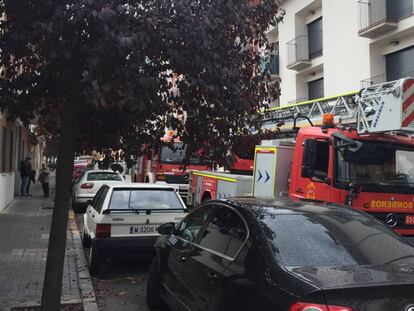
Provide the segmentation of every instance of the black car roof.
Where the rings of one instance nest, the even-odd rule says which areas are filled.
[[[361,214],[361,213],[345,205],[321,202],[309,200],[295,201],[287,197],[257,197],[252,196],[248,197],[239,197],[217,200],[229,204],[238,209],[243,209],[247,210],[256,209],[266,209],[266,212],[275,214],[307,214],[311,213],[316,214],[322,214],[330,213],[348,215],[352,215]]]

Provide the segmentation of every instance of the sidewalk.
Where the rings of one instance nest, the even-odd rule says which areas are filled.
[[[0,214],[0,311],[13,309],[16,307],[40,306],[47,254],[47,249],[53,206],[53,199],[42,198],[41,184],[30,185],[32,197],[18,197],[5,209]],[[82,286],[85,280],[84,262],[83,253],[79,251],[79,235],[72,227],[73,219],[69,224],[66,253],[63,276],[61,304],[73,304],[80,307],[75,310],[82,310],[82,299],[85,295]],[[54,198],[54,175],[51,179],[51,197]]]

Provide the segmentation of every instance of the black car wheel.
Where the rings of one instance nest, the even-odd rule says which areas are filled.
[[[82,230],[81,238],[82,246],[85,248],[89,248],[91,245],[90,237],[85,231],[85,229]]]
[[[88,265],[89,271],[91,275],[96,275],[100,273],[101,267],[102,259],[101,259],[97,248],[93,246],[90,247],[90,248],[88,260]]]
[[[147,284],[146,302],[150,310],[157,310],[159,311],[168,310],[168,308],[164,302],[161,297],[160,290],[161,286],[160,277],[157,267],[157,262],[155,258],[152,262],[149,273]]]
[[[80,205],[76,203],[76,201],[74,197],[72,199],[72,208],[75,214],[76,213],[80,213],[82,212],[81,209]]]

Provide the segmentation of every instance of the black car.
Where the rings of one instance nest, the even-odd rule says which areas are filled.
[[[227,200],[209,201],[190,214],[175,228],[173,223],[161,225],[158,231],[163,235],[156,243],[157,254],[151,266],[147,290],[147,303],[151,310],[163,310],[168,306],[171,310],[280,311],[414,311],[414,249],[408,242],[371,216],[343,206],[306,202],[295,202],[288,199],[262,199],[250,197]]]

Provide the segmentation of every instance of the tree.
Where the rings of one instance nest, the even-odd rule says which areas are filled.
[[[214,159],[219,160],[227,151],[229,144],[237,135],[248,132],[249,127],[258,125],[255,117],[266,101],[278,92],[278,86],[266,83],[267,72],[260,74],[258,67],[261,53],[269,53],[272,48],[268,43],[264,33],[270,24],[276,25],[282,14],[273,0],[263,0],[259,5],[251,5],[248,1],[216,0],[138,0],[133,2],[122,0],[0,0],[0,64],[5,70],[4,78],[0,83],[0,109],[7,111],[9,118],[19,118],[27,123],[37,115],[44,130],[57,137],[59,142],[56,195],[50,237],[41,310],[58,310],[60,298],[72,169],[75,149],[93,145],[97,147],[118,146],[132,152],[142,144],[160,136],[166,126],[176,129],[183,140],[190,145],[189,153],[204,147]],[[179,116],[186,115],[185,122]]]

